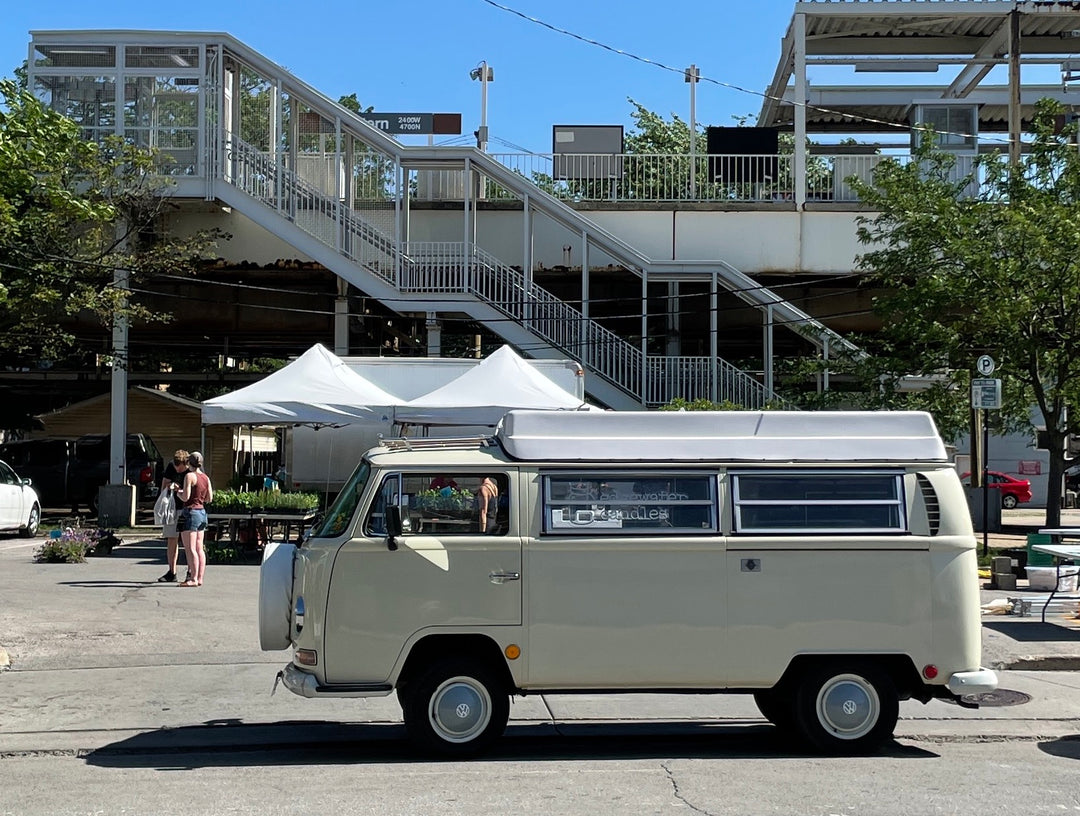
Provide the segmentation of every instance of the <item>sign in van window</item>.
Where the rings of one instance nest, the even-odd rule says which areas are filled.
[[[757,471],[731,474],[736,532],[771,533],[889,533],[906,532],[906,515],[901,471],[787,471],[767,472]]]
[[[609,474],[569,473],[544,476],[544,532],[561,534],[658,534],[715,532],[717,528],[716,474],[679,474],[675,473]]]

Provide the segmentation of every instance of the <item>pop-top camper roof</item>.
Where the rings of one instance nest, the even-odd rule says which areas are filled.
[[[945,448],[930,414],[919,412],[801,412],[779,411],[749,412],[573,412],[512,411],[503,418],[496,435],[507,454],[514,459],[548,461],[655,461],[785,462],[829,463],[836,462],[948,462]]]

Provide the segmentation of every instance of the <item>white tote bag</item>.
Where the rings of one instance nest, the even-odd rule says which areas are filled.
[[[155,524],[161,526],[171,525],[175,523],[176,517],[176,509],[172,491],[162,491],[157,500],[154,507],[154,514]]]

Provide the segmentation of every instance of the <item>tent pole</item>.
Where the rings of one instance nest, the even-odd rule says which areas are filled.
[[[330,435],[330,439],[329,450],[327,458],[327,463],[326,478],[324,486],[323,508],[324,513],[329,503],[328,499],[330,474],[333,452],[333,435]]]

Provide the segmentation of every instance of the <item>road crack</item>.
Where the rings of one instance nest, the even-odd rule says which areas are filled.
[[[665,763],[661,763],[661,767],[665,772],[672,787],[674,797],[679,801],[691,809],[696,813],[704,814],[704,816],[716,816],[710,812],[698,807],[691,802],[683,795],[677,778],[671,767]]]

